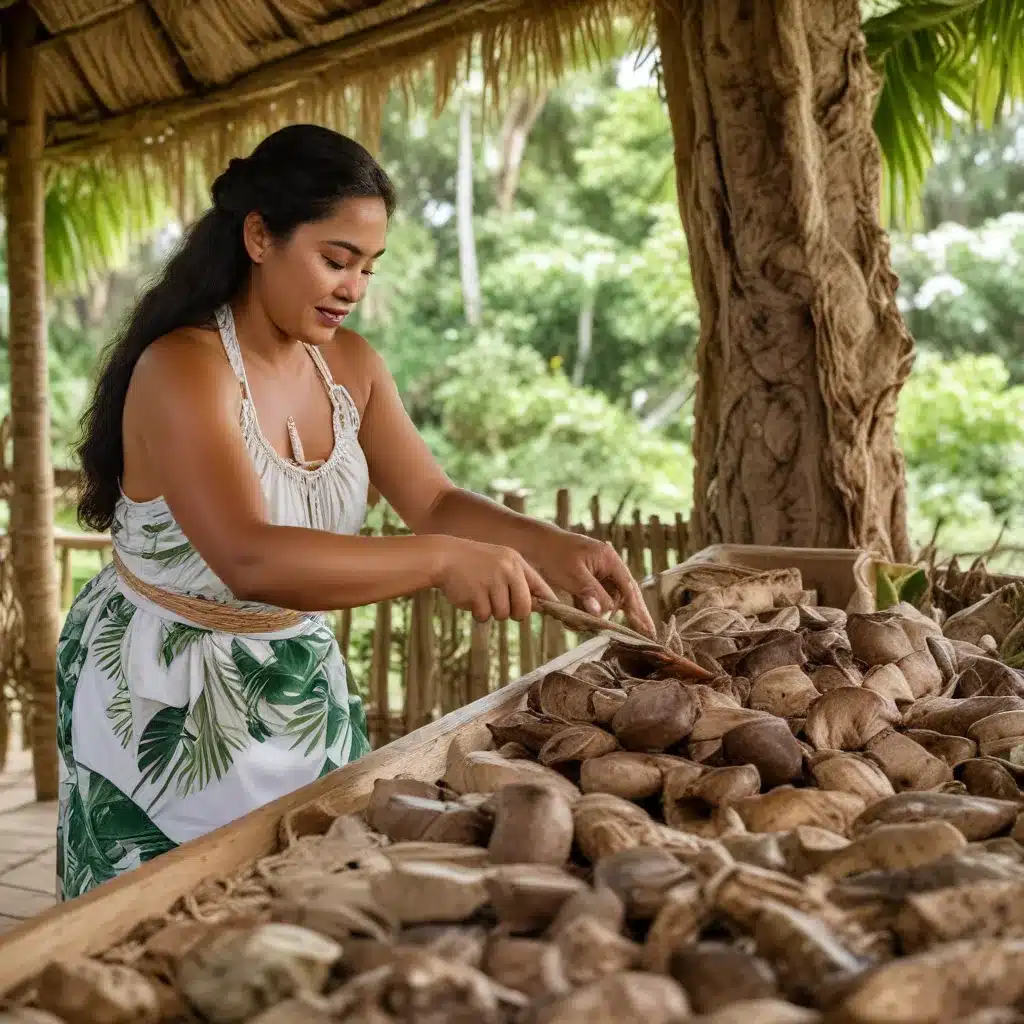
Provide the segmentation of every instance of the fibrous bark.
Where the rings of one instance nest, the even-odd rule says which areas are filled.
[[[57,797],[56,732],[56,647],[59,629],[58,585],[53,540],[53,473],[50,453],[43,236],[44,193],[42,163],[44,123],[41,67],[32,46],[36,26],[35,15],[27,3],[10,13],[11,39],[7,65],[9,150],[6,180],[6,201],[10,319],[9,349],[13,463],[10,533],[15,585],[24,620],[24,673],[32,699],[29,719],[37,800],[49,800]]]
[[[879,79],[866,60],[858,0],[659,0],[657,19],[664,82],[674,134],[679,197],[701,317],[695,438],[696,474],[692,536],[697,546],[720,542],[874,548],[887,557],[908,558],[903,462],[893,434],[898,394],[912,364],[913,343],[895,304],[896,281],[879,215],[881,161],[871,122]]]

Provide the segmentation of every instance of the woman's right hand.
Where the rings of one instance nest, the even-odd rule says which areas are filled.
[[[525,620],[531,615],[533,597],[555,602],[558,598],[537,571],[513,548],[453,537],[439,537],[439,562],[437,584],[449,602],[458,608],[471,612],[477,621],[516,619]]]

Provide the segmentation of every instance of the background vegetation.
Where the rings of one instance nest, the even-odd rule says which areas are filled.
[[[566,485],[581,497],[597,491],[613,509],[625,494],[647,514],[687,513],[691,502],[691,435],[698,318],[675,197],[669,125],[648,65],[630,59],[572,75],[548,94],[515,93],[501,117],[482,120],[471,89],[437,120],[394,102],[386,118],[381,154],[403,200],[370,293],[353,324],[385,354],[416,422],[455,481],[483,492],[527,486],[533,512],[550,515],[555,489]],[[989,132],[957,130],[936,146],[936,161],[921,190],[919,230],[893,235],[893,259],[901,278],[900,301],[918,345],[918,362],[902,398],[899,431],[907,462],[913,538],[924,545],[938,525],[943,551],[982,551],[1004,529],[1009,547],[1024,534],[1024,193],[1024,116],[1014,116]],[[126,185],[79,176],[54,182],[48,201],[53,300],[50,333],[54,458],[64,466],[97,361],[120,316],[173,243],[177,228],[170,213]],[[96,240],[115,236],[127,224],[146,237],[123,252]],[[0,361],[0,408],[8,407],[6,366]]]

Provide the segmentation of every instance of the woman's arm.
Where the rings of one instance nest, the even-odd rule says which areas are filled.
[[[347,331],[343,346],[369,377],[371,386],[360,435],[374,484],[415,534],[442,534],[513,547],[553,585],[567,591],[593,614],[610,611],[617,596],[634,627],[653,635],[654,626],[639,589],[626,566],[610,546],[513,511],[485,497],[455,486],[444,474],[406,412],[393,378],[378,354],[359,336]]]
[[[151,345],[136,367],[126,404],[125,423],[138,425],[147,469],[189,541],[236,597],[307,611],[361,606],[439,585],[456,604],[481,615],[528,611],[530,592],[547,597],[551,591],[527,565],[517,563],[514,553],[484,545],[453,544],[450,539],[434,535],[376,538],[337,535],[323,531],[272,525],[268,521],[260,484],[238,426],[238,383],[219,351],[190,337],[170,336]]]

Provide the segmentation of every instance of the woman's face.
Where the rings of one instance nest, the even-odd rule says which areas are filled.
[[[269,236],[258,215],[251,214],[245,225],[245,243],[255,266],[253,285],[271,321],[286,337],[317,345],[330,341],[352,307],[363,298],[373,270],[374,262],[384,251],[388,216],[384,202],[379,196],[342,199],[326,219],[300,225],[286,242],[278,241]]]

